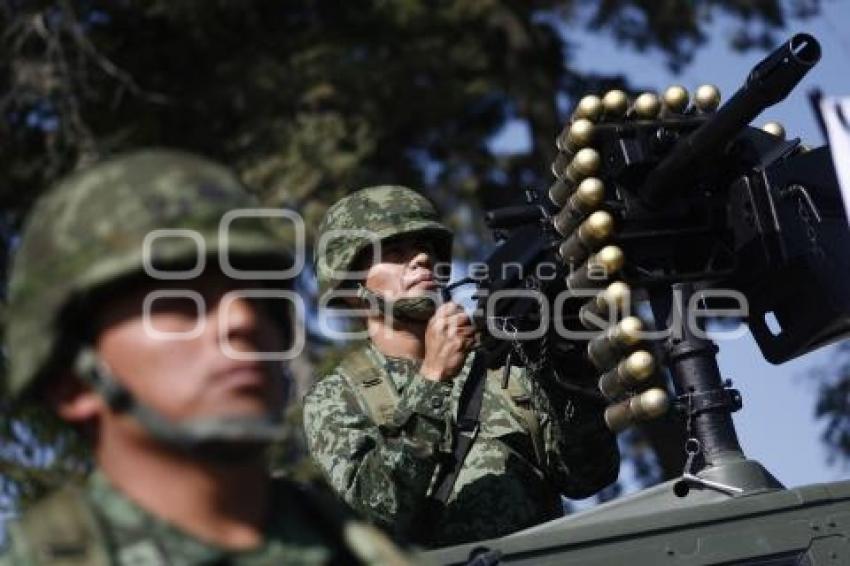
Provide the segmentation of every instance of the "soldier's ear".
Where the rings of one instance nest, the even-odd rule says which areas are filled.
[[[100,395],[93,390],[69,370],[58,376],[44,389],[43,396],[45,401],[57,416],[73,425],[80,425],[92,422],[105,410],[105,403]]]

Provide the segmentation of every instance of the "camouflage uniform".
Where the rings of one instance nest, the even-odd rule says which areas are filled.
[[[291,240],[265,219],[243,218],[231,224],[225,249],[219,233],[221,217],[229,211],[257,207],[230,171],[204,159],[177,151],[146,150],[119,157],[67,178],[38,202],[24,230],[10,280],[7,342],[10,364],[4,390],[17,402],[38,402],[37,392],[59,373],[73,366],[79,375],[81,354],[92,350],[86,330],[88,314],[102,292],[115,293],[143,277],[143,239],[156,228],[190,230],[201,240],[173,234],[150,248],[149,258],[156,269],[190,269],[200,259],[214,260],[225,251],[239,268],[279,269],[292,263]],[[83,487],[63,487],[39,502],[10,527],[10,546],[0,564],[106,565],[191,564],[381,564],[406,562],[391,543],[373,528],[353,519],[339,504],[285,482],[275,481],[272,488],[274,500],[263,546],[248,552],[230,552],[205,543],[146,511],[108,483],[103,473],[95,471]],[[127,411],[158,441],[180,448],[201,445],[203,441],[267,444],[271,437],[287,432],[279,421],[247,422],[230,416],[171,424],[121,390],[122,384],[87,381],[117,411]]]
[[[452,452],[452,422],[457,413],[459,397],[471,365],[472,355],[453,382],[435,382],[418,375],[419,361],[385,357],[369,342],[360,353],[351,354],[368,361],[366,370],[388,379],[398,394],[392,414],[383,423],[377,423],[345,361],[316,384],[305,399],[304,418],[309,450],[339,494],[358,511],[395,534],[433,547],[500,536],[563,515],[561,494],[576,498],[589,496],[617,478],[619,455],[614,436],[605,428],[600,408],[561,392],[546,393],[538,388],[532,396],[524,370],[513,369],[507,390],[501,387],[501,370],[488,375],[480,417],[481,426],[444,510],[430,525],[421,523],[440,462]],[[438,223],[435,209],[420,197],[405,198],[413,191],[396,187],[369,188],[344,199],[330,210],[321,229],[373,227],[383,239],[423,230],[421,224],[428,221],[428,230],[444,234],[449,231]],[[352,261],[362,243],[339,247],[346,259],[336,260],[329,245],[327,257],[316,260],[321,287],[327,291],[340,283],[329,278],[330,268]],[[369,211],[363,216],[348,214],[350,203],[359,211]]]
[[[0,557],[0,566],[31,566],[55,564],[65,566],[94,566],[117,565],[136,566],[221,564],[250,566],[292,564],[352,564],[359,563],[380,565],[396,563],[397,552],[383,536],[354,518],[329,497],[309,492],[289,482],[276,482],[273,491],[275,513],[266,530],[265,543],[259,548],[243,551],[229,551],[199,540],[140,508],[110,484],[100,472],[93,472],[83,488],[66,487],[38,503],[18,522],[10,525],[11,546],[5,555]]]

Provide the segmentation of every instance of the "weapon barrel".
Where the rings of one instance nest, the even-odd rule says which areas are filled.
[[[784,99],[803,77],[820,59],[821,51],[818,41],[809,34],[796,34],[755,66],[751,71],[745,83],[717,113],[684,139],[678,142],[671,152],[648,176],[641,193],[650,204],[659,205],[670,192],[683,184],[699,160],[720,150],[741,130],[766,108]]]
[[[539,221],[544,216],[539,205],[519,205],[517,206],[510,206],[488,211],[485,216],[485,223],[492,229],[506,229],[513,228],[520,225],[527,224]]]

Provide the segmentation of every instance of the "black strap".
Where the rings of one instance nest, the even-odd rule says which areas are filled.
[[[455,429],[452,457],[445,467],[432,493],[432,498],[445,506],[451,494],[458,477],[459,473],[477,435],[480,424],[480,414],[486,381],[487,371],[485,356],[479,351],[474,357],[470,371],[465,382],[459,398],[457,421]]]

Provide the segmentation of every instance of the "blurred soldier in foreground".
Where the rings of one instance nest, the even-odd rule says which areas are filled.
[[[230,223],[226,240],[218,231],[224,213],[257,206],[227,169],[204,159],[173,151],[142,151],[119,157],[65,179],[37,204],[24,231],[11,276],[7,350],[11,361],[6,392],[20,401],[43,402],[90,443],[96,468],[83,487],[64,487],[38,503],[10,527],[11,548],[0,563],[83,565],[128,564],[335,564],[404,562],[390,543],[372,528],[352,520],[339,506],[291,484],[268,479],[263,449],[285,432],[279,420],[286,396],[282,362],[262,361],[284,352],[294,332],[292,312],[278,301],[257,299],[263,290],[256,283],[227,277],[223,265],[241,270],[281,271],[292,264],[291,244],[264,219],[243,217]],[[279,288],[290,282],[270,281]]]
[[[436,262],[450,262],[452,233],[440,222],[431,202],[405,187],[384,186],[365,189],[343,199],[330,208],[320,228],[321,236],[315,260],[321,295],[337,294],[328,305],[376,306],[366,318],[369,342],[352,353],[332,372],[317,383],[305,399],[305,427],[310,451],[341,496],[354,508],[397,535],[432,547],[496,537],[563,515],[561,495],[576,498],[587,497],[616,479],[620,460],[614,436],[605,428],[600,408],[572,398],[555,399],[529,383],[523,371],[513,371],[505,384],[500,370],[487,377],[479,416],[480,426],[447,497],[438,495],[443,466],[451,455],[460,394],[469,372],[474,335],[472,323],[459,305],[449,302],[436,306],[439,288],[435,272]]]

